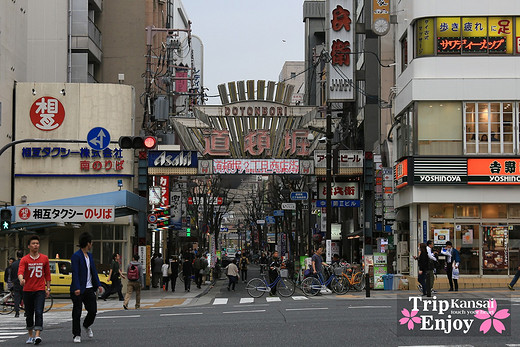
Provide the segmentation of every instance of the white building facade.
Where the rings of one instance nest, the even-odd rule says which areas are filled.
[[[492,277],[514,275],[519,265],[520,221],[520,2],[513,0],[494,2],[480,0],[469,2],[443,0],[433,1],[402,0],[397,4],[396,65],[395,130],[393,134],[396,155],[395,178],[396,189],[395,203],[398,210],[396,228],[399,255],[398,268],[403,273],[417,274],[417,265],[412,256],[417,254],[417,244],[432,239],[437,247],[442,247],[448,239],[461,253],[461,275]]]

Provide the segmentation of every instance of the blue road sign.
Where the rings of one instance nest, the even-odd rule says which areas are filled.
[[[109,132],[105,129],[101,127],[96,127],[92,129],[91,129],[87,135],[87,141],[91,148],[95,150],[102,150],[108,147],[110,143],[110,136]]]
[[[360,207],[361,205],[360,200],[331,200],[332,204],[332,207]],[[326,200],[317,200],[316,203],[316,207],[326,207]]]
[[[221,227],[220,230],[220,232],[228,232],[228,228],[226,227]]]
[[[308,200],[308,192],[291,192],[290,197],[291,200]]]
[[[273,212],[273,216],[284,216],[284,210],[274,210]]]
[[[275,220],[274,216],[266,216],[265,219],[266,223],[269,224],[274,224],[276,223]]]

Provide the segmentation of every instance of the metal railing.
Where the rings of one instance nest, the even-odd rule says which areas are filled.
[[[89,17],[88,28],[88,35],[90,39],[94,42],[99,49],[102,49],[102,35],[100,31],[91,19]]]

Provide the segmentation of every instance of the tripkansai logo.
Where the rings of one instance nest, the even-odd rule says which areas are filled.
[[[425,335],[429,336],[448,335],[456,335],[487,336],[491,335],[504,336],[511,336],[511,311],[509,299],[477,298],[450,298],[440,299],[435,296],[431,298],[412,296],[407,300],[399,299],[397,307],[398,325],[397,331],[399,335]]]

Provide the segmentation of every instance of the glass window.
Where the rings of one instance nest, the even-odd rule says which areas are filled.
[[[516,204],[513,204],[509,205],[509,218],[520,218],[520,205]]]
[[[479,274],[479,234],[479,225],[457,225],[456,237],[454,247],[459,250],[461,261],[459,267],[461,274]]]
[[[456,214],[458,218],[479,218],[480,216],[479,209],[479,205],[457,205],[456,208]]]
[[[510,225],[509,233],[509,240],[508,244],[509,248],[509,274],[511,275],[515,274],[518,268],[518,264],[520,264],[520,225]]]
[[[403,37],[400,42],[401,52],[401,58],[400,56],[401,62],[401,72],[405,70],[407,68],[408,64],[408,42],[406,34]]]
[[[429,217],[432,218],[453,218],[454,216],[454,205],[452,204],[429,204]]]
[[[508,267],[509,257],[508,252],[509,248],[508,243],[508,226],[483,226],[483,238],[482,242],[483,246],[483,274],[502,275],[508,275]]]
[[[464,106],[464,132],[465,130],[464,140],[465,154],[512,154],[515,152],[516,140],[513,133],[515,118],[513,103],[509,102],[477,103],[468,102]]]
[[[498,219],[507,218],[507,205],[503,204],[483,204],[482,207],[482,218],[487,219]]]
[[[459,102],[418,102],[418,108],[417,123],[418,151],[420,155],[460,155],[463,153],[462,140],[462,124],[461,120],[462,112],[462,104]]]

